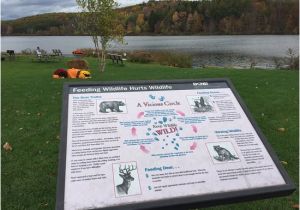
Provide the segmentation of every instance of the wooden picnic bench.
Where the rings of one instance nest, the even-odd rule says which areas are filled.
[[[117,65],[120,61],[121,64],[125,64],[122,62],[127,60],[125,58],[124,59],[122,55],[107,53],[109,54],[107,54],[109,59],[111,59],[113,63],[117,63]]]
[[[9,59],[11,60],[15,59],[15,54],[14,50],[7,50],[6,52],[8,56]]]

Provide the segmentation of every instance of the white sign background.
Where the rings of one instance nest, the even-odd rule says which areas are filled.
[[[69,94],[65,182],[64,209],[69,210],[98,208],[187,196],[212,194],[273,186],[284,185],[284,180],[234,95],[229,87],[218,89],[206,89],[130,92]],[[138,168],[130,175],[134,178],[126,196],[118,196],[116,186],[122,182],[117,170],[118,164],[129,164],[134,162]],[[92,160],[108,159],[115,156],[120,156],[115,160],[108,161],[100,167],[87,167],[72,173],[72,163],[81,162],[97,165]],[[105,114],[99,111],[101,102],[112,102],[121,101],[125,102],[125,106],[119,106],[119,110],[107,108]],[[75,143],[104,138],[115,140],[92,145],[79,146]],[[75,152],[88,150],[93,151],[99,149],[103,152],[103,147],[111,148],[101,154],[93,152],[87,153],[83,156],[75,156]],[[86,135],[83,131],[81,137],[74,137],[77,129],[86,129]],[[205,103],[201,105],[193,103],[194,98],[199,98],[199,103],[202,96]],[[99,134],[90,132],[100,128],[107,130]],[[160,125],[168,130],[158,132]],[[84,176],[103,178],[85,179]],[[72,123],[77,116],[76,124]],[[93,119],[92,123],[85,119]],[[215,150],[221,148],[219,153]],[[100,123],[108,119],[105,123]],[[131,187],[135,189],[131,192]]]

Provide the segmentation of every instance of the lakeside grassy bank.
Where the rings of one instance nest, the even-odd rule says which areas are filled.
[[[52,72],[58,68],[66,68],[65,60],[58,62],[41,63],[33,62],[27,57],[19,57],[14,61],[2,61],[2,145],[6,142],[11,143],[13,150],[6,153],[2,148],[2,209],[55,209],[56,184],[58,161],[61,104],[62,100],[62,86],[65,81],[79,82],[79,80],[52,80]],[[299,152],[299,88],[299,72],[295,71],[236,70],[211,68],[207,69],[175,68],[151,63],[147,64],[127,63],[123,66],[108,63],[106,72],[100,74],[97,70],[96,60],[92,58],[87,58],[93,78],[87,81],[145,80],[190,79],[213,78],[227,77],[232,81],[241,96],[261,129],[266,136],[279,158],[287,163],[284,167],[297,186],[297,191],[290,196],[259,201],[215,207],[210,209],[293,209],[293,205],[298,204]],[[285,128],[284,132],[278,130],[278,128]]]

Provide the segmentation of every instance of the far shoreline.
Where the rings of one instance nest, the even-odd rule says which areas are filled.
[[[126,34],[128,35],[124,35],[124,37],[148,37],[146,36],[153,37],[157,37],[161,36],[163,37],[172,36],[176,37],[176,36],[180,37],[181,36],[221,36],[299,36],[299,34],[137,34]],[[45,36],[52,37],[59,37],[57,36],[64,37],[68,36],[71,37],[79,37],[81,36],[88,37],[91,35],[37,35],[19,34],[15,34],[11,35],[1,35],[1,37],[31,37],[29,36],[36,37],[41,37]]]

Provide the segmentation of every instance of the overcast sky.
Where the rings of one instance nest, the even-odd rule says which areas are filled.
[[[76,5],[76,1],[74,0],[1,0],[1,17],[3,20],[14,19],[22,17],[45,13],[58,12],[73,12],[77,11],[78,7]],[[148,0],[117,0],[118,3],[122,6],[127,6],[137,4],[142,2],[146,2]]]

